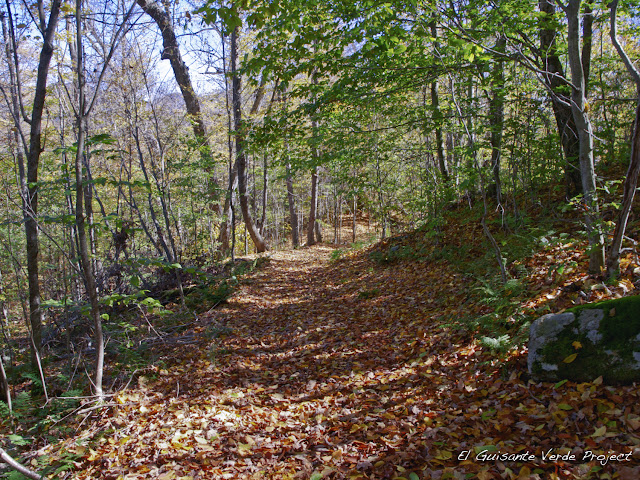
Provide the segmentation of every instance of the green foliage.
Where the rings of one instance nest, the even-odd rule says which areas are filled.
[[[520,279],[510,279],[503,285],[495,281],[491,282],[483,279],[479,279],[480,285],[474,289],[482,294],[480,302],[484,304],[493,307],[496,313],[503,313],[514,305],[518,303],[518,297],[525,291],[526,287]]]
[[[52,475],[56,476],[62,473],[70,471],[76,469],[76,463],[81,457],[81,455],[71,452],[65,450],[57,460],[54,466],[55,468]]]
[[[498,337],[492,337],[484,336],[480,337],[480,342],[482,346],[488,348],[492,353],[497,354],[503,354],[507,352],[513,345],[510,335],[506,334]]]
[[[2,476],[2,478],[5,478],[9,480],[24,480],[29,478],[14,470],[12,470]]]
[[[344,254],[346,250],[340,248],[332,250],[330,257],[330,261],[334,263],[340,260]]]
[[[231,296],[234,290],[232,286],[227,281],[223,281],[218,285],[214,287],[206,286],[194,289],[185,297],[185,304],[191,309],[197,312],[207,311],[225,301]]]
[[[23,438],[22,436],[13,434],[11,434],[7,436],[7,438],[13,445],[18,446],[23,446],[28,445],[32,443],[31,440]]]

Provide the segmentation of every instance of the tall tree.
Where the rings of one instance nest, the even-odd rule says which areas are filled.
[[[99,400],[103,400],[104,342],[95,268],[91,261],[91,254],[87,237],[87,223],[91,221],[92,201],[91,191],[93,187],[90,172],[89,156],[86,150],[90,116],[100,92],[100,87],[110,61],[122,37],[135,3],[132,3],[117,27],[112,34],[107,51],[100,67],[100,72],[92,95],[87,95],[87,88],[84,39],[85,35],[84,0],[76,0],[75,5],[75,65],[77,98],[74,108],[76,119],[75,186],[76,191],[75,214],[78,249],[85,288],[90,306],[90,313],[93,323],[96,354],[95,362],[94,393]]]
[[[19,102],[13,102],[12,114],[16,130],[22,133],[22,118],[29,126],[29,137],[21,136],[27,161],[26,175],[22,155],[18,155],[20,184],[26,240],[30,324],[33,341],[33,360],[37,361],[41,350],[43,316],[41,308],[41,297],[39,279],[38,199],[39,195],[38,177],[40,158],[42,151],[42,127],[47,87],[48,74],[54,50],[54,41],[60,14],[61,0],[54,0],[50,3],[48,19],[46,13],[46,1],[38,0],[35,4],[37,14],[35,23],[43,41],[40,52],[30,118],[27,115],[21,90],[22,82],[17,42],[14,29],[14,20],[11,8],[12,2],[6,0],[7,13],[9,22],[9,36],[11,55],[9,62],[13,69],[12,89]]]
[[[182,57],[174,27],[173,19],[170,12],[170,2],[162,0],[162,6],[156,0],[137,0],[137,4],[142,8],[144,12],[152,18],[161,32],[163,43],[163,49],[161,55],[162,60],[169,60],[177,83],[180,89],[192,125],[193,131],[206,164],[211,163],[211,148],[201,110],[199,99],[193,87],[188,68]],[[221,213],[221,208],[219,202],[219,182],[212,170],[211,181],[212,198],[213,202],[212,207],[215,212]],[[206,168],[213,169],[213,165]]]
[[[247,188],[247,165],[245,147],[245,136],[242,115],[241,86],[241,78],[238,68],[238,35],[240,26],[236,24],[231,33],[231,53],[232,97],[232,103],[234,122],[234,128],[238,182],[238,188],[240,200],[240,205],[246,228],[250,235],[258,253],[266,251],[268,247],[262,236],[256,226],[250,212]]]
[[[433,118],[435,126],[436,146],[436,150],[439,168],[445,183],[449,184],[449,173],[447,168],[444,150],[443,130],[444,116],[441,112],[438,89],[438,78],[436,77],[431,81],[430,88],[431,104],[433,111]],[[434,42],[435,55],[440,56],[440,42],[437,40],[438,34],[435,18],[429,26]]]
[[[611,277],[619,275],[619,258],[622,241],[635,195],[640,169],[640,73],[631,60],[617,38],[617,18],[618,0],[613,0],[610,4],[610,33],[611,41],[630,75],[636,85],[637,99],[635,118],[631,134],[631,141],[630,162],[624,182],[623,203],[614,232],[607,259],[607,276]]]
[[[490,76],[491,76],[491,83],[489,103],[489,117],[490,133],[491,155],[491,166],[493,177],[494,192],[497,203],[501,205],[503,201],[502,188],[502,184],[500,175],[501,159],[504,124],[505,89],[504,66],[504,56],[506,45],[506,39],[504,35],[499,35],[496,43],[495,50],[500,55],[495,59]]]
[[[584,191],[581,174],[580,157],[580,140],[575,118],[572,111],[571,100],[571,86],[565,73],[558,43],[560,37],[559,24],[556,18],[556,2],[549,0],[540,0],[538,5],[541,13],[539,24],[540,28],[540,54],[542,61],[543,72],[542,79],[552,93],[551,102],[565,158],[565,175],[568,194],[573,196]],[[583,23],[583,46],[580,58],[585,86],[585,94],[588,85],[590,69],[593,18],[589,4],[587,5]]]
[[[593,129],[588,113],[586,98],[588,68],[584,68],[589,64],[584,62],[585,51],[581,52],[580,43],[580,24],[581,0],[570,0],[562,6],[568,22],[567,27],[568,57],[571,74],[571,108],[578,135],[580,155],[580,171],[586,212],[585,216],[589,240],[590,255],[589,270],[593,273],[599,273],[604,264],[604,241],[600,224],[596,187],[596,180],[593,147]],[[587,43],[592,39],[585,39]]]

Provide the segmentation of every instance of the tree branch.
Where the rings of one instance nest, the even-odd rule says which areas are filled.
[[[613,0],[609,5],[611,10],[610,27],[610,37],[614,46],[634,81],[640,93],[640,73],[633,64],[625,51],[619,42],[617,36],[617,14],[618,0]]]
[[[0,446],[0,459],[10,466],[10,467],[28,478],[35,480],[40,480],[44,478],[44,476],[38,474],[38,473],[31,470],[19,463],[14,459]]]

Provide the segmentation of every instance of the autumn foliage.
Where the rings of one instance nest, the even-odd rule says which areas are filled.
[[[488,287],[460,268],[461,262],[434,257],[433,239],[420,230],[359,250],[336,250],[324,245],[272,254],[265,266],[243,280],[229,301],[201,317],[194,327],[195,345],[164,347],[162,365],[150,366],[135,375],[135,381],[103,407],[78,416],[78,431],[61,443],[40,448],[52,464],[64,456],[74,455],[72,478],[134,479],[285,478],[336,479],[494,479],[637,478],[640,441],[640,404],[637,387],[606,387],[599,378],[584,384],[561,382],[556,385],[530,382],[526,372],[526,349],[516,337],[508,345],[483,342],[491,332],[517,334],[519,317],[549,310],[558,311],[567,304],[622,294],[633,286],[626,277],[616,286],[606,286],[587,276],[581,246],[557,242],[511,266],[512,275],[527,269],[518,292],[502,291],[512,304],[502,327],[470,321],[504,308],[486,301]],[[465,240],[459,227],[446,227],[442,241]]]

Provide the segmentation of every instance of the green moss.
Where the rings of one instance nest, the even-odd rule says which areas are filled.
[[[640,352],[640,295],[572,308],[569,312],[575,314],[575,320],[564,328],[555,341],[542,348],[540,358],[543,363],[559,366],[557,371],[546,372],[539,362],[533,366],[533,373],[542,378],[549,377],[567,378],[577,381],[590,381],[601,375],[607,383],[630,383],[640,378],[640,363],[634,356],[634,352]],[[602,310],[603,314],[598,331],[602,338],[595,345],[585,331],[581,331],[581,314],[586,310]],[[573,354],[577,354],[575,360],[568,363],[563,362]],[[579,342],[582,347],[576,348],[574,342]]]
[[[609,300],[598,303],[579,306],[573,308],[567,311],[573,313],[578,317],[583,310],[599,309],[603,310],[605,317],[601,323],[600,328],[600,332],[603,336],[603,340],[606,342],[619,340],[626,343],[632,337],[637,336],[640,332],[640,295]]]

